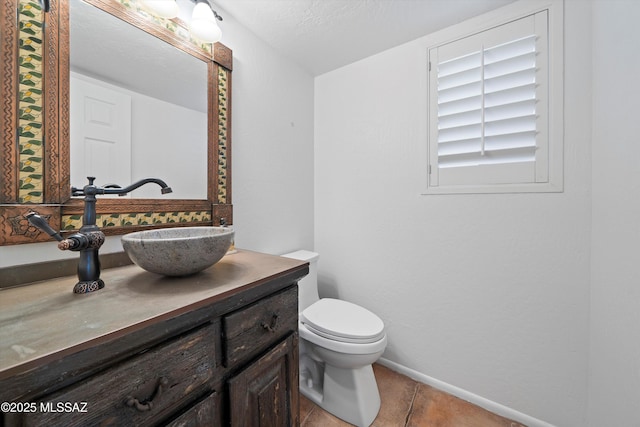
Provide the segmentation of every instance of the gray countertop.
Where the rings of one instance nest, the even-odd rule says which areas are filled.
[[[258,286],[264,279],[304,267],[307,262],[244,250],[239,250],[235,253],[227,255],[215,265],[196,275],[180,278],[170,278],[147,272],[134,265],[104,270],[101,275],[106,284],[104,289],[88,294],[73,294],[72,289],[78,279],[74,276],[63,277],[35,283],[25,286],[0,290],[0,379],[9,375],[19,367],[44,363],[50,357],[72,352],[89,347],[101,339],[111,339],[143,327],[151,322],[160,321],[224,298],[248,287]]]

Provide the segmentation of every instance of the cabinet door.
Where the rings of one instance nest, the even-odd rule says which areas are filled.
[[[299,426],[298,375],[298,341],[297,332],[290,335],[236,376],[229,380],[230,400],[230,420],[232,426],[274,427]]]

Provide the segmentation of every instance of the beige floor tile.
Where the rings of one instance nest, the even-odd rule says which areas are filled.
[[[342,420],[323,410],[314,404],[303,396],[301,396],[301,409],[303,405],[302,402],[304,401],[313,407],[313,408],[307,415],[304,420],[301,414],[301,427],[348,427],[352,425]]]
[[[499,416],[463,400],[438,390],[425,384],[419,384],[412,410],[406,426],[411,427],[420,427],[424,426],[433,427],[525,427],[520,424]]]
[[[377,417],[372,425],[375,427],[400,426],[404,426],[412,405],[418,383],[405,376],[391,370],[379,364],[374,364],[374,371],[381,398],[381,407]]]
[[[381,397],[381,408],[372,425],[374,427],[526,427],[516,422],[503,418],[484,409],[429,386],[418,382],[378,364],[374,364],[374,371]],[[300,402],[300,419],[302,427],[347,427],[351,425],[328,413],[301,395]]]
[[[300,422],[303,427],[306,420],[314,409],[318,407],[308,399],[301,394],[300,395]]]

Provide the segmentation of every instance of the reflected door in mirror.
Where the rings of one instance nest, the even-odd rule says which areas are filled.
[[[75,73],[71,73],[70,87],[71,107],[70,121],[71,131],[71,182],[79,185],[84,182],[87,176],[97,176],[104,183],[117,183],[124,185],[132,181],[131,166],[131,96],[96,83]]]

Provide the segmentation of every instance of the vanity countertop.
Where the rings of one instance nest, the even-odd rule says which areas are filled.
[[[166,277],[147,272],[134,265],[103,270],[101,276],[106,285],[104,289],[88,294],[73,294],[72,289],[78,279],[74,276],[64,277],[35,283],[22,287],[0,290],[0,379],[40,366],[67,354],[88,348],[99,343],[115,339],[150,325],[229,297],[243,290],[257,287],[277,275],[292,275],[296,281],[308,272],[307,262],[239,249],[205,271],[189,277],[175,278]]]

